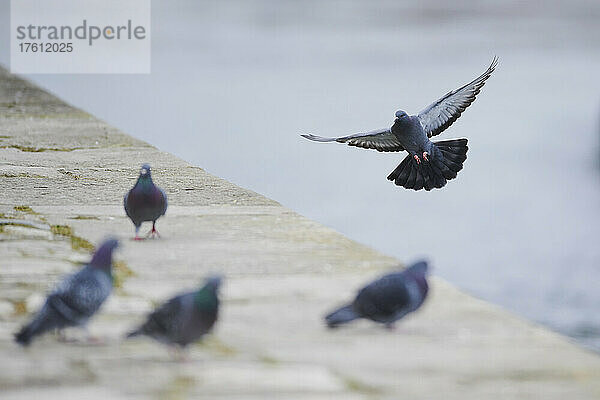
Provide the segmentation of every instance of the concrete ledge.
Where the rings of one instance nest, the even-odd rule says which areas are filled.
[[[432,278],[432,294],[422,311],[400,324],[394,333],[364,322],[331,333],[322,325],[322,314],[351,296],[358,286],[399,262],[352,241],[256,193],[235,186],[156,148],[125,134],[0,69],[0,318],[0,389],[3,399],[58,398],[114,399],[175,398],[396,399],[523,399],[595,399],[600,398],[600,358],[569,343],[566,339],[462,293],[440,279]],[[110,233],[120,236],[125,244],[118,254],[117,289],[89,330],[107,339],[103,346],[65,345],[47,335],[25,351],[12,343],[12,334],[44,298],[44,294],[62,274],[72,271],[88,257],[90,245]],[[123,342],[120,336],[157,303],[176,292],[194,286],[206,273],[219,270],[227,275],[222,318],[214,334],[205,343],[192,347],[189,363],[175,363],[163,347],[145,340]],[[122,210],[122,196],[135,180],[140,163],[151,162],[156,182],[168,192],[170,204],[166,217],[158,221],[163,240],[138,243],[130,241],[134,229]]]

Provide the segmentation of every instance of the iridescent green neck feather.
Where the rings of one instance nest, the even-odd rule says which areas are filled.
[[[200,309],[209,310],[216,309],[218,304],[218,300],[215,292],[213,288],[205,286],[196,293],[194,299],[195,303]]]

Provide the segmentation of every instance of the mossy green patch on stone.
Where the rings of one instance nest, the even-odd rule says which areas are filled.
[[[14,310],[13,314],[16,316],[23,315],[27,313],[27,306],[26,301],[22,300],[18,300],[20,301],[15,301],[13,304]]]
[[[52,225],[51,228],[51,232],[54,234],[64,236],[72,236],[73,233],[71,227],[67,225]]]
[[[48,178],[45,176],[35,174],[21,173],[2,173],[1,175],[0,173],[0,177],[7,178]]]
[[[80,220],[100,220],[100,218],[96,216],[78,215],[79,216],[72,217],[69,219]]]
[[[125,280],[130,277],[135,275],[134,271],[130,268],[128,266],[124,261],[113,261],[113,286],[116,288],[122,288]]]
[[[11,217],[5,218],[0,218],[0,226],[18,226],[36,229],[43,230],[50,230],[48,226],[45,223],[45,221],[41,222],[22,219],[18,219]]]
[[[64,258],[63,261],[72,265],[78,268],[80,268],[87,264],[86,263],[85,261],[80,261],[69,259]]]
[[[354,378],[346,376],[338,376],[343,380],[344,384],[349,391],[354,392],[360,393],[368,395],[375,395],[381,393],[380,389],[370,385],[364,383]]]
[[[83,250],[93,251],[95,248],[90,242],[83,238],[73,235],[71,237],[71,246],[73,250],[78,250],[85,249]]]
[[[63,168],[59,168],[57,171],[62,174],[73,178],[74,179],[80,179],[81,177],[70,171],[66,170]]]
[[[0,146],[0,148],[12,148],[17,149],[23,152],[44,152],[48,151],[59,152],[70,152],[76,150],[82,149],[82,147],[64,148],[60,148],[38,147],[28,146],[16,145],[10,145],[6,146]]]
[[[38,289],[38,286],[35,284],[30,282],[18,281],[20,282],[15,282],[15,287],[28,289],[32,290],[34,289]]]
[[[33,215],[34,215],[38,214],[29,206],[25,205],[21,205],[17,206],[12,207],[15,211],[22,212]]]
[[[280,361],[272,357],[265,355],[259,356],[259,361],[265,364],[270,365],[276,365],[280,363]]]
[[[84,250],[93,251],[95,247],[91,243],[85,239],[75,235],[71,227],[67,225],[52,225],[51,228],[52,233],[70,238],[71,246],[72,249],[77,251],[82,249]]]

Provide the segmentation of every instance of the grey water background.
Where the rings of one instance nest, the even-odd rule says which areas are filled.
[[[600,2],[591,0],[530,2],[514,1],[273,1],[201,1],[181,0],[152,2],[152,73],[148,75],[31,75],[27,77],[75,105],[132,134],[228,180],[261,193],[356,240],[407,262],[423,256],[433,261],[434,272],[468,292],[567,335],[586,347],[600,351],[600,146]],[[483,72],[495,54],[500,57],[500,64],[476,101],[440,139],[468,136],[470,148],[464,170],[441,191],[413,192],[396,187],[385,179],[405,154],[384,154],[332,144],[315,144],[302,139],[298,134],[343,135],[390,125],[396,108],[414,113]],[[3,19],[0,63],[8,65],[8,0],[0,1],[0,14]]]

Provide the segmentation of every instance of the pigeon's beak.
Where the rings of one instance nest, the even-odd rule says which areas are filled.
[[[140,172],[141,175],[146,175],[148,171],[147,169],[143,168],[142,168]]]

